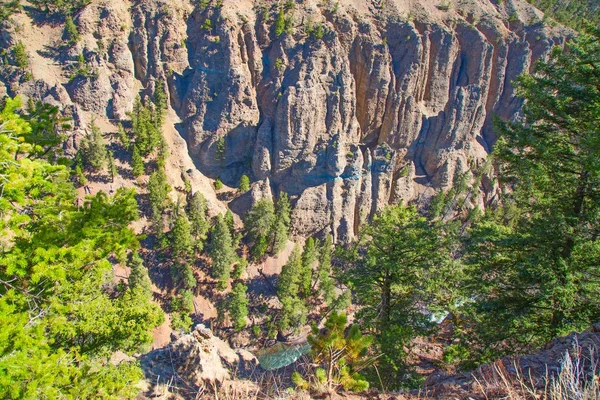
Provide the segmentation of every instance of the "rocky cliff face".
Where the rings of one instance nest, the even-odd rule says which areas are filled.
[[[569,33],[561,28],[544,25],[541,13],[523,1],[457,0],[446,2],[406,0],[387,1],[365,0],[263,2],[256,0],[224,0],[203,8],[181,0],[137,0],[127,9],[121,2],[104,0],[92,3],[76,17],[85,39],[61,57],[73,60],[81,51],[97,72],[95,76],[77,78],[71,82],[48,82],[46,92],[55,92],[77,108],[122,120],[139,89],[150,95],[158,78],[168,82],[170,104],[181,120],[176,129],[187,140],[189,152],[200,172],[212,178],[219,177],[227,184],[236,186],[241,174],[248,174],[262,192],[289,192],[295,206],[292,225],[297,235],[332,233],[337,241],[346,242],[355,237],[359,225],[387,204],[403,201],[425,204],[436,191],[448,189],[458,174],[474,175],[497,139],[491,122],[494,114],[508,119],[517,117],[521,105],[509,82],[528,70],[554,46],[562,44]],[[276,36],[275,22],[280,8],[285,9],[286,32]],[[494,186],[486,185],[476,203],[482,205],[494,195]],[[28,83],[20,91],[34,94],[28,87],[41,84],[42,79]],[[225,143],[223,158],[217,151]]]

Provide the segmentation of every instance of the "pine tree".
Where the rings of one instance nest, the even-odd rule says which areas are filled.
[[[22,41],[19,41],[12,49],[12,54],[14,61],[17,66],[22,69],[28,69],[30,65],[30,61],[29,56],[25,47]]]
[[[73,20],[71,16],[67,16],[65,20],[64,36],[69,46],[73,46],[75,44],[80,40],[80,36],[79,29]]]
[[[228,297],[227,302],[227,309],[229,313],[235,330],[240,331],[247,327],[246,319],[249,313],[248,308],[249,303],[246,292],[247,292],[247,287],[241,283],[236,283]]]
[[[148,189],[149,199],[153,214],[161,214],[167,206],[168,197],[171,190],[170,186],[167,182],[167,177],[163,169],[159,169],[151,174],[148,183]]]
[[[321,367],[313,372],[318,376],[323,375],[323,382],[330,391],[342,386],[345,390],[356,391],[363,391],[369,388],[369,382],[355,370],[363,368],[368,349],[371,344],[373,338],[369,336],[363,336],[356,325],[351,326],[346,334],[347,318],[345,314],[332,313],[325,323],[325,329],[321,332],[315,325],[307,340],[311,346],[310,356],[315,364]]]
[[[235,233],[235,225],[233,216],[232,212],[228,209],[225,214],[225,221],[229,229],[232,236],[233,237]]]
[[[90,134],[82,140],[81,147],[84,162],[95,170],[101,170],[106,165],[107,151],[106,146],[100,128],[96,125],[93,119],[90,126]]]
[[[326,305],[331,305],[335,297],[335,287],[333,278],[331,276],[331,261],[333,245],[333,240],[331,235],[327,235],[323,244],[320,249],[319,255],[318,280],[318,285],[319,293],[322,297]]]
[[[230,276],[231,268],[235,255],[230,231],[222,215],[219,215],[216,220],[216,224],[213,228],[211,238],[211,244],[209,250],[209,255],[213,261],[212,265],[211,276],[218,281],[218,289],[223,290],[226,286]]]
[[[277,18],[275,22],[275,36],[278,37],[282,35],[285,31],[286,25],[285,16],[283,8],[282,7],[279,11]]]
[[[142,258],[136,253],[132,253],[130,258],[129,267],[131,268],[131,272],[128,278],[128,286],[133,289],[138,288],[147,296],[151,296],[152,292],[152,285],[146,268],[143,264]]]
[[[136,144],[135,146],[134,144],[133,149],[131,161],[132,172],[134,176],[136,178],[144,174],[145,171],[144,162],[141,156],[138,148]]]
[[[240,177],[239,190],[242,194],[243,193],[247,192],[250,188],[250,180],[248,176],[246,175],[242,175],[241,179]]]
[[[600,116],[600,30],[595,30],[567,44],[565,49],[556,47],[548,60],[539,63],[534,75],[524,75],[515,82],[517,94],[526,100],[523,109],[523,120],[507,123],[496,120],[496,129],[501,134],[494,151],[494,161],[498,168],[504,191],[501,206],[488,212],[472,229],[466,260],[472,273],[468,288],[479,301],[468,308],[478,322],[475,339],[486,347],[524,351],[537,347],[557,336],[584,329],[598,317],[600,284],[597,279],[599,250],[597,243],[600,209],[598,193],[600,148],[598,133]]]
[[[117,135],[119,140],[121,144],[125,150],[129,150],[130,146],[130,140],[129,136],[121,123],[119,123],[118,126],[118,130]]]
[[[275,221],[275,211],[273,202],[263,199],[256,203],[247,214],[244,223],[245,229],[249,239],[252,243],[250,251],[253,259],[258,259],[264,255],[268,249],[269,242],[271,239],[271,234]]]
[[[174,255],[179,258],[189,260],[194,256],[194,241],[191,232],[191,225],[184,212],[180,212],[177,216],[171,235],[171,240],[173,252]]]
[[[273,254],[277,255],[285,246],[289,237],[289,232],[291,220],[290,216],[291,212],[291,207],[287,193],[282,192],[275,206],[275,216],[276,216],[274,225],[272,229],[272,242]]]
[[[290,297],[296,297],[300,290],[300,273],[302,269],[302,259],[299,247],[296,245],[290,255],[287,263],[283,266],[277,282],[277,290],[279,298]]]
[[[107,155],[108,169],[109,175],[111,179],[111,182],[114,182],[115,177],[118,175],[118,171],[113,155],[111,151],[107,149]]]
[[[300,291],[305,299],[311,295],[311,290],[313,274],[313,264],[316,258],[316,250],[315,243],[313,238],[307,238],[305,245],[302,255],[302,264],[300,272]]]
[[[209,229],[209,225],[207,217],[207,206],[205,198],[200,192],[196,192],[190,199],[187,206],[187,212],[191,225],[191,233],[195,240],[197,250],[200,251],[204,248],[204,242]]]
[[[164,121],[167,108],[167,99],[164,81],[162,79],[158,79],[156,82],[154,94],[154,104],[156,112],[156,124],[159,128],[164,124]]]

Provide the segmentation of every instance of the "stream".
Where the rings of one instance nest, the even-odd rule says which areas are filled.
[[[285,367],[295,362],[301,357],[309,352],[310,346],[307,342],[296,344],[288,344],[281,342],[277,342],[276,344],[270,347],[259,350],[255,354],[259,362],[260,366],[266,370],[273,370]]]

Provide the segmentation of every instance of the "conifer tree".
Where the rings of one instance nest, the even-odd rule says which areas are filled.
[[[285,16],[283,8],[281,8],[277,16],[274,27],[275,27],[275,36],[278,37],[282,35],[285,31],[286,25]]]
[[[232,263],[235,257],[231,234],[223,215],[219,215],[216,220],[216,224],[213,228],[211,238],[211,244],[209,250],[209,255],[212,260],[212,265],[211,276],[218,281],[218,286],[219,290],[223,290],[226,286],[230,276]]]
[[[333,240],[331,235],[327,235],[320,249],[319,254],[318,281],[318,287],[319,293],[323,298],[326,305],[330,305],[336,296],[334,291],[335,287],[333,278],[331,276],[331,261],[333,245]]]
[[[85,163],[95,170],[101,170],[106,165],[107,152],[105,143],[100,128],[96,125],[94,120],[91,120],[90,131],[87,137],[82,140],[81,147],[83,158]]]
[[[132,253],[129,263],[129,267],[131,268],[131,272],[128,278],[128,286],[133,289],[138,287],[146,296],[151,296],[152,292],[152,285],[146,268],[143,264],[142,258],[136,253]]]
[[[115,177],[119,174],[118,173],[117,167],[112,153],[108,148],[107,150],[107,155],[108,169],[109,175],[111,179],[111,182],[114,182]]]
[[[162,79],[158,79],[156,82],[154,94],[154,104],[156,115],[155,120],[156,124],[159,128],[163,125],[167,108],[167,99],[164,81]]]
[[[186,216],[182,211],[177,215],[171,235],[171,240],[173,252],[174,255],[182,259],[191,259],[194,254],[194,243],[191,232],[191,225]]]
[[[242,175],[242,176],[240,179],[239,187],[239,191],[243,193],[247,192],[250,188],[250,180],[248,176],[246,175]]]
[[[187,206],[187,212],[191,225],[191,232],[196,244],[196,249],[200,252],[203,248],[209,228],[209,224],[207,218],[207,207],[206,200],[200,192],[196,192],[190,199]]]
[[[168,184],[166,175],[163,169],[159,169],[151,174],[148,183],[148,189],[149,199],[153,214],[161,214],[165,210],[171,189],[170,185]]]
[[[248,237],[252,243],[250,251],[253,259],[258,259],[264,255],[268,249],[268,246],[271,239],[271,234],[275,221],[275,211],[273,202],[264,199],[257,202],[247,214],[244,223]]]
[[[241,283],[237,282],[228,296],[227,303],[227,309],[232,320],[233,326],[236,331],[240,331],[247,326],[246,319],[249,313],[248,308],[247,287]]]
[[[130,146],[130,139],[128,134],[121,123],[119,123],[118,126],[117,136],[121,144],[125,150],[129,150]]]
[[[131,162],[132,172],[134,176],[136,178],[144,174],[145,169],[144,164],[144,162],[141,156],[137,145],[134,145],[133,148]]]
[[[296,245],[290,255],[287,263],[283,266],[277,282],[277,290],[279,298],[290,297],[297,297],[300,290],[300,275],[302,268],[302,258],[299,246]]]
[[[282,192],[275,206],[275,222],[272,228],[272,244],[273,252],[276,256],[285,246],[289,237],[289,232],[291,220],[290,216],[291,212],[291,207],[287,193]]]
[[[25,47],[22,41],[19,41],[12,49],[12,54],[14,61],[17,66],[22,69],[28,69],[30,65],[30,61],[29,56]]]
[[[305,299],[311,295],[311,290],[313,274],[313,264],[317,256],[316,251],[315,242],[312,237],[306,240],[305,246],[302,253],[302,264],[300,272],[300,291]]]

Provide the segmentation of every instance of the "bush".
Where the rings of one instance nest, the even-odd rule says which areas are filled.
[[[239,187],[239,191],[243,193],[248,191],[250,188],[250,180],[248,176],[246,175],[242,175],[242,176],[240,179]]]

